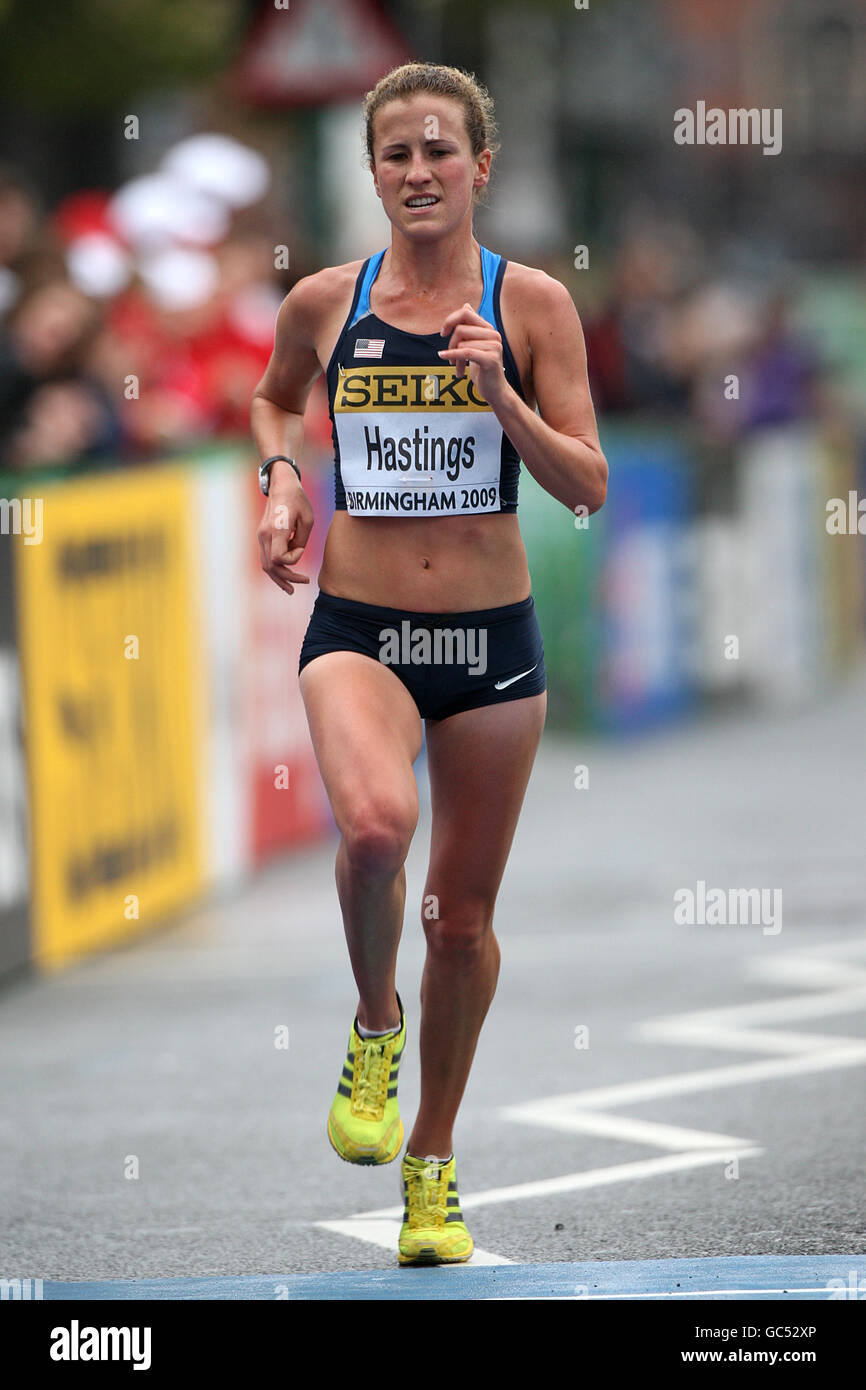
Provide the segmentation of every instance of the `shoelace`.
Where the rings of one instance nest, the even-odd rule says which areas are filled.
[[[410,1227],[431,1227],[444,1225],[447,1214],[447,1182],[445,1176],[445,1167],[443,1164],[438,1170],[441,1176],[437,1178],[428,1175],[428,1169],[407,1171],[408,1195],[408,1223]]]
[[[384,1066],[385,1045],[371,1041],[363,1045],[363,1061],[356,1088],[355,1109],[378,1117],[382,1104],[382,1093],[386,1074]]]

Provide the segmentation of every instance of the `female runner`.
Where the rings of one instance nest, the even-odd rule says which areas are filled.
[[[473,206],[490,177],[495,131],[491,99],[475,78],[455,68],[411,62],[387,74],[365,98],[366,144],[375,188],[392,227],[390,247],[368,259],[322,270],[297,282],[279,309],[272,358],[253,397],[251,420],[267,502],[257,534],[262,567],[287,594],[310,578],[297,570],[315,519],[297,469],[308,391],[321,370],[326,374],[335,454],[335,513],[328,532],[315,604],[300,657],[300,684],[316,756],[339,831],[335,878],[359,1000],[342,1075],[326,1125],[331,1145],[347,1162],[383,1164],[396,1159],[405,1136],[396,1098],[407,1021],[395,984],[405,900],[404,863],[418,818],[414,769],[425,721],[432,810],[431,852],[421,914],[427,949],[420,994],[421,1101],[402,1161],[404,1215],[397,1255],[401,1264],[462,1262],[474,1249],[458,1201],[452,1133],[482,1025],[495,991],[501,955],[493,929],[494,906],[546,715],[543,650],[516,511],[520,459],[544,489],[570,510],[597,511],[606,497],[607,465],[599,444],[578,314],[565,286],[538,270],[507,261],[479,245],[473,234]]]

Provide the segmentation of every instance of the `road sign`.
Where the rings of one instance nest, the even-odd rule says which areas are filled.
[[[241,55],[233,79],[240,98],[256,105],[287,106],[317,105],[362,96],[388,70],[409,60],[411,56],[404,40],[376,0],[287,0],[287,7],[265,6]]]

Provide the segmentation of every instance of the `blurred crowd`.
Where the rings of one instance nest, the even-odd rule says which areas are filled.
[[[27,178],[13,168],[0,169],[0,468],[75,467],[159,457],[222,435],[249,438],[249,400],[269,358],[278,306],[298,272],[285,264],[284,228],[265,197],[270,179],[266,160],[226,136],[201,134],[175,145],[152,174],[132,180],[116,191],[86,190],[45,211]],[[599,415],[646,414],[689,419],[710,440],[729,442],[758,426],[818,417],[827,406],[828,383],[817,347],[791,324],[796,281],[716,270],[693,230],[682,222],[645,219],[625,228],[600,273],[585,277],[569,265],[548,267],[568,284],[582,315],[594,405]],[[313,397],[309,421],[316,444],[329,448],[327,405],[320,381]]]
[[[154,174],[133,180],[115,192],[84,190],[47,211],[27,178],[13,167],[0,168],[0,470],[18,470],[41,466],[71,468],[154,458],[221,436],[249,437],[249,400],[271,353],[276,312],[293,279],[277,217],[263,200],[270,178],[263,158],[224,136],[200,135],[172,149]]]
[[[736,256],[714,257],[692,229],[680,221],[649,221],[645,226],[626,230],[595,295],[595,305],[583,315],[592,397],[599,414],[631,413],[686,417],[705,441],[729,443],[760,427],[817,418],[837,407],[830,399],[826,368],[810,336],[796,325],[800,277],[789,267],[772,276],[736,266]]]

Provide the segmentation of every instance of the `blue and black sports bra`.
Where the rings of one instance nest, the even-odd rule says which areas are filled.
[[[370,292],[385,254],[384,249],[364,262],[357,279],[352,304],[326,372],[335,461],[335,508],[359,516],[437,516],[516,511],[520,459],[488,403],[476,391],[468,374],[457,380],[455,366],[436,355],[449,344],[441,334],[413,334],[383,322],[370,309]],[[500,294],[506,259],[481,246],[483,294],[478,313],[502,334],[504,375],[523,400],[525,396],[500,316]]]

